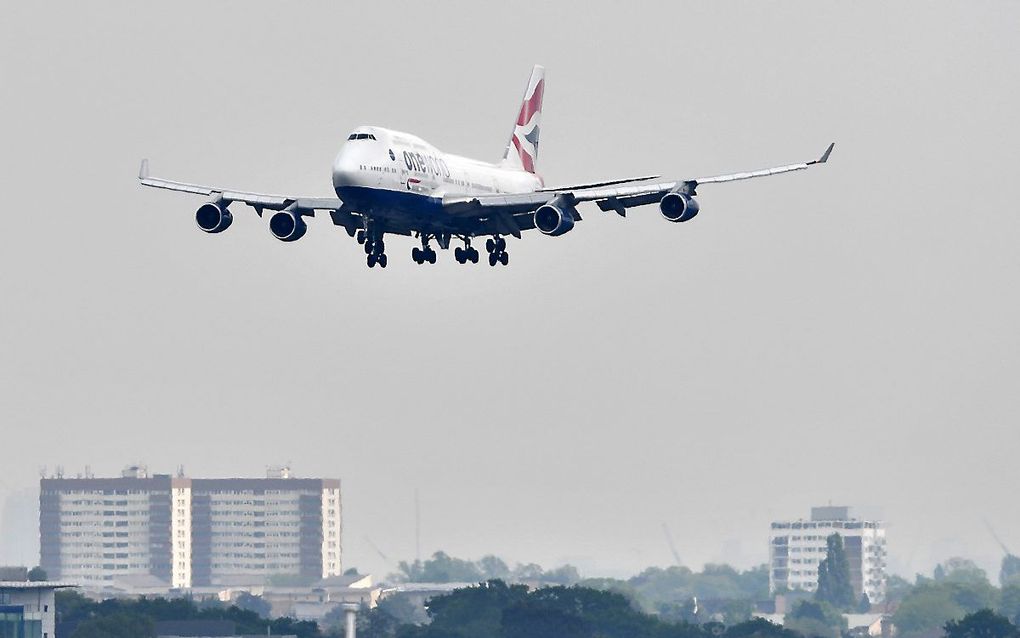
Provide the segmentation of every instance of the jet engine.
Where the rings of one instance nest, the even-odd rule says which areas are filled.
[[[573,206],[567,206],[554,201],[543,205],[536,210],[534,217],[536,227],[544,234],[552,236],[559,236],[571,230],[574,226],[574,215],[576,211]]]
[[[301,216],[295,212],[290,210],[284,210],[276,213],[270,218],[270,229],[274,237],[285,242],[290,242],[295,241],[303,237],[307,230],[307,225]]]
[[[196,223],[201,230],[208,233],[218,233],[227,229],[232,224],[232,215],[226,207],[221,207],[218,203],[212,202],[208,202],[199,207],[196,213]]]
[[[660,200],[660,210],[663,217],[669,221],[674,222],[684,222],[694,218],[698,214],[700,207],[697,201],[692,197],[684,193],[674,191],[670,191]]]

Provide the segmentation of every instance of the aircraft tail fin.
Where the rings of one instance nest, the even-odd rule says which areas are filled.
[[[537,64],[533,69],[512,134],[505,151],[501,165],[532,173],[536,172],[542,106],[545,83],[545,68]]]

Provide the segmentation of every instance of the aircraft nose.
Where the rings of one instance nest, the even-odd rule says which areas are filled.
[[[334,189],[341,188],[347,186],[357,185],[358,173],[359,173],[357,165],[348,155],[341,151],[334,162],[332,173],[332,178]]]

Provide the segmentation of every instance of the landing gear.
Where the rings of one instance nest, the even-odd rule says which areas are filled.
[[[494,266],[499,263],[505,266],[509,264],[509,255],[506,249],[506,242],[504,238],[497,236],[486,240],[486,249],[489,254],[488,259],[490,266]]]
[[[420,265],[426,262],[431,264],[435,264],[437,260],[437,254],[429,245],[429,235],[422,234],[422,248],[414,247],[412,250],[412,258],[414,262]]]
[[[456,261],[461,264],[467,263],[469,261],[472,263],[478,263],[479,255],[477,249],[473,248],[468,237],[462,237],[465,244],[464,248],[457,247],[454,252]]]
[[[367,257],[366,259],[368,267],[373,268],[377,263],[382,269],[387,266],[388,260],[385,254],[385,244],[381,234],[378,239],[370,239],[366,236],[364,242],[364,247]],[[363,231],[360,231],[358,239],[361,240]]]

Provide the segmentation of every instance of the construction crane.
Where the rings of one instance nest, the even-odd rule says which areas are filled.
[[[662,522],[662,527],[668,546],[677,567],[683,567],[682,562],[679,554],[676,548],[673,537],[666,523]]]

